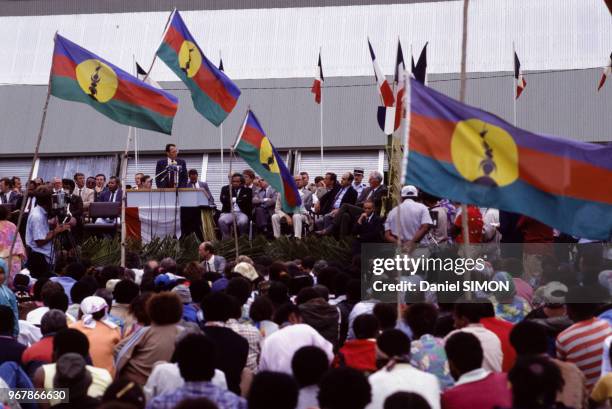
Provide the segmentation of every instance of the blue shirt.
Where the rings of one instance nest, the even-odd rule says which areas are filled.
[[[41,206],[36,206],[30,213],[27,221],[26,234],[26,245],[32,249],[32,251],[45,255],[47,262],[51,263],[52,247],[52,241],[50,241],[41,246],[36,245],[36,240],[44,240],[49,232],[49,227],[47,213]]]
[[[348,189],[348,187],[344,187],[337,193],[335,202],[334,203],[333,208],[336,209],[340,208],[341,203],[344,196]]]
[[[172,409],[183,400],[191,398],[207,398],[216,404],[219,409],[248,409],[246,400],[229,391],[222,389],[215,385],[209,382],[186,382],[183,386],[170,393],[165,393],[156,397],[149,402],[146,407],[148,409]]]

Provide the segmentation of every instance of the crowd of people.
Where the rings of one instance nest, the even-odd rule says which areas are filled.
[[[245,234],[250,224],[271,239],[286,235],[300,239],[306,234],[350,239],[353,243],[353,264],[304,255],[295,260],[274,260],[267,256],[252,259],[244,254],[231,261],[216,253],[216,242],[204,241],[199,246],[199,259],[180,264],[168,257],[158,261],[128,252],[125,266],[95,266],[71,252],[53,252],[54,237],[78,228],[93,201],[121,201],[121,182],[115,177],[74,175],[73,179],[31,180],[23,192],[18,178],[0,179],[0,402],[11,408],[35,406],[10,399],[3,388],[66,388],[69,392],[69,402],[53,399],[40,403],[41,408],[109,408],[392,409],[535,409],[604,407],[612,396],[612,261],[608,243],[570,237],[526,216],[468,205],[467,210],[469,239],[487,259],[486,268],[471,275],[508,284],[509,291],[462,293],[450,299],[419,291],[393,304],[370,299],[363,287],[360,248],[367,243],[399,243],[405,250],[426,249],[431,257],[462,257],[452,244],[464,244],[461,206],[406,185],[400,190],[401,203],[392,209],[382,174],[371,171],[365,184],[363,168],[339,176],[330,172],[311,181],[306,171],[294,176],[303,204],[296,214],[284,213],[275,189],[249,169],[231,176],[231,183],[222,188],[217,222],[219,238],[231,238],[235,216],[239,234]],[[72,224],[53,220],[51,196],[60,192],[69,196],[69,216],[78,220]],[[178,166],[177,186],[202,188],[214,203],[206,182],[199,181],[197,171]],[[25,199],[26,216],[20,232],[10,221]],[[132,189],[150,189],[151,178],[137,173]],[[167,164],[178,162],[173,145],[168,148]],[[8,250],[18,236],[11,260]]]

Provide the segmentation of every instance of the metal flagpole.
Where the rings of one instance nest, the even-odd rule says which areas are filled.
[[[123,193],[121,201],[121,266],[125,268],[126,252],[126,222],[127,192],[125,188],[126,180],[127,176],[128,158],[129,148],[132,137],[134,131],[134,127],[130,126],[128,129],[128,134],[126,140],[126,145],[121,165],[121,179],[123,182]]]
[[[515,66],[515,57],[516,53],[514,40],[512,44],[513,52],[512,56],[513,70],[513,124],[516,128],[517,124],[517,96],[516,98],[517,90],[517,79],[514,71],[516,67]]]
[[[220,151],[221,165],[221,169],[223,175],[224,169],[224,146],[223,141],[224,137],[223,128],[223,123],[221,123],[219,127],[220,131]],[[220,60],[221,62],[221,50],[219,50]]]
[[[463,24],[461,58],[460,90],[460,102],[464,104],[466,89],[466,58],[467,60],[468,14],[469,0],[464,0],[463,11]],[[468,258],[471,256],[470,245],[468,219],[468,208],[466,204],[461,204],[462,222],[462,233],[465,251],[465,257]],[[468,291],[466,295],[469,300],[471,297],[471,293]],[[467,271],[465,279],[469,280],[469,271]]]
[[[39,156],[39,150],[46,121],[51,92],[51,79],[52,67],[49,74],[48,87],[46,96],[38,135],[31,167],[28,178],[27,183],[32,179],[35,166]],[[23,218],[24,211],[27,200],[27,189],[24,198],[23,196],[16,227],[16,232],[12,240],[9,252],[8,263],[8,268],[7,279],[10,278],[12,263],[12,258],[17,238],[19,234],[20,228]],[[54,43],[57,36],[57,30],[54,37]]]
[[[165,36],[169,27],[172,17],[177,10],[178,9],[174,8],[169,16],[162,34],[160,42],[160,47],[163,42]],[[159,45],[155,51],[154,57],[148,70],[143,80],[143,81],[147,79],[149,76],[156,60],[157,58],[157,50],[159,49]]]
[[[234,208],[232,201],[232,188],[231,184],[232,176],[232,169],[234,154],[234,150],[236,145],[239,141],[246,124],[246,120],[248,115],[250,111],[250,106],[249,106],[245,115],[242,125],[239,130],[236,138],[233,144],[230,148],[230,160],[228,178],[228,187],[230,199],[230,207],[232,216],[233,224],[234,235],[235,245],[235,255],[237,259],[239,255],[238,230],[236,218]],[[236,200],[237,204],[238,197],[237,195]]]
[[[323,105],[324,101],[323,94],[324,83],[323,78],[320,78],[321,82],[321,91],[320,114],[320,176],[324,176],[324,152],[323,131]],[[321,49],[320,47],[319,60],[322,64]],[[322,66],[319,69],[319,77],[322,70]]]

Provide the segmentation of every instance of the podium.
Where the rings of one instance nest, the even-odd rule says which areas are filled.
[[[211,201],[204,189],[186,188],[173,189],[168,187],[160,189],[126,189],[126,218],[127,236],[135,239],[139,239],[146,243],[157,237],[162,238],[168,236],[179,238],[183,235],[188,235],[195,232],[201,240],[211,240],[215,237],[213,217],[215,207],[210,205]]]

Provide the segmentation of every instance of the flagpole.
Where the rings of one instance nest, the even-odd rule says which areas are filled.
[[[223,123],[221,123],[219,129],[220,127],[220,151],[221,169],[223,175],[224,169],[224,146],[223,141],[224,137],[223,130]],[[221,50],[219,50],[220,60],[221,63]]]
[[[143,77],[143,81],[147,79],[148,78],[155,63],[157,58],[157,51],[163,42],[166,34],[168,30],[172,17],[177,10],[178,9],[174,8],[169,16],[165,25],[165,27],[161,37],[160,44],[155,51],[154,57],[146,74],[144,78]]]
[[[46,122],[47,112],[51,94],[51,89],[52,67],[51,68],[49,74],[48,86],[40,126],[31,167],[28,178],[27,183],[32,180],[34,169],[39,157],[39,151]],[[24,211],[27,200],[27,189],[24,198],[23,196],[16,227],[16,232],[12,240],[9,252],[7,279],[11,278],[12,258],[17,238],[19,234],[20,228],[23,218]],[[54,44],[58,33],[56,30],[54,38]]]
[[[468,14],[469,0],[464,0],[463,9],[463,22],[462,37],[461,60],[460,89],[460,102],[464,104],[466,89],[466,61],[467,57],[468,21]],[[468,223],[468,208],[466,203],[461,204],[462,222],[462,233],[465,251],[465,257],[468,258],[471,256],[470,249],[469,228]],[[469,280],[470,271],[467,271],[464,279]],[[467,291],[466,297],[471,300],[471,293]]]
[[[513,52],[512,56],[513,68],[514,68],[513,73],[513,124],[516,128],[517,124],[517,99],[516,95],[517,91],[517,79],[514,71],[515,71],[516,67],[515,66],[515,57],[516,53],[514,40],[512,44]]]
[[[238,238],[237,223],[234,208],[232,201],[232,188],[231,184],[232,178],[232,169],[234,153],[235,147],[239,140],[245,127],[246,120],[249,112],[250,112],[250,105],[246,112],[244,119],[236,137],[234,143],[230,148],[230,158],[228,178],[228,187],[230,199],[230,207],[232,216],[233,224],[235,247],[235,256],[237,260],[239,253],[239,247]],[[236,203],[238,198],[236,197]]]
[[[324,152],[323,131],[323,105],[324,101],[323,94],[324,82],[322,77],[320,82],[321,90],[320,113],[320,176],[324,176]],[[319,59],[322,65],[321,51],[321,47],[320,50]],[[320,72],[322,71],[322,67],[319,67]]]
[[[121,267],[125,267],[126,255],[126,219],[125,221],[127,202],[127,190],[125,189],[127,176],[128,159],[129,149],[134,131],[134,127],[129,125],[126,141],[126,145],[121,164],[121,179],[123,187],[123,193],[121,201],[121,259],[120,263]],[[132,68],[136,77],[138,76],[136,68],[135,57],[133,54],[133,61]]]

